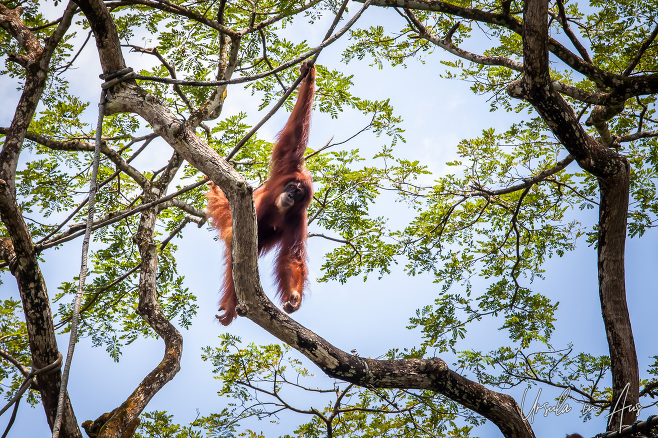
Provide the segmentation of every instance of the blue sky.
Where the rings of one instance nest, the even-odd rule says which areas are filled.
[[[436,178],[446,171],[445,162],[455,158],[455,149],[459,139],[476,137],[485,127],[503,128],[518,117],[490,112],[486,97],[472,95],[468,83],[438,78],[442,68],[438,60],[450,56],[439,51],[425,59],[426,64],[411,60],[406,68],[373,69],[364,61],[339,66],[343,41],[324,50],[318,62],[343,69],[354,75],[354,94],[371,99],[390,98],[396,113],[403,116],[406,142],[397,146],[396,154],[424,162]],[[419,333],[405,328],[416,309],[432,302],[440,288],[426,276],[408,277],[399,266],[380,281],[374,275],[366,282],[354,278],[344,285],[336,283],[317,283],[323,254],[331,248],[331,243],[315,238],[309,241],[311,289],[295,319],[345,351],[356,349],[361,356],[377,357],[396,347],[411,347],[420,340]],[[219,411],[224,402],[216,398],[220,383],[212,379],[211,366],[200,359],[201,347],[218,344],[217,336],[227,331],[242,338],[244,342],[269,343],[277,341],[248,320],[239,317],[228,329],[216,323],[215,319],[222,268],[222,249],[210,229],[188,226],[182,239],[177,240],[179,272],[186,277],[185,285],[198,296],[199,310],[191,329],[183,332],[185,345],[181,372],[152,401],[147,410],[169,410],[182,425],[196,418],[197,410],[203,415]],[[596,251],[581,241],[578,249],[562,258],[547,261],[547,280],[535,282],[535,289],[561,302],[554,344],[557,349],[573,342],[575,350],[598,354],[608,354],[598,300]],[[162,359],[163,347],[159,340],[139,341],[125,348],[120,363],[114,363],[102,348],[93,348],[87,339],[77,345],[70,377],[69,390],[79,423],[91,419],[118,406],[142,379]],[[648,303],[655,286],[651,275],[658,249],[653,231],[642,240],[629,240],[627,252],[627,283],[629,307],[643,376],[652,353],[650,335],[654,326]],[[80,240],[75,240],[47,253],[42,268],[51,296],[62,281],[68,281],[79,272]],[[534,424],[537,437],[559,436],[577,431],[587,437],[605,430],[605,420],[597,418],[583,425],[576,412],[581,406],[575,406],[574,412],[560,416],[536,417]],[[352,114],[343,114],[337,119],[315,113],[309,146],[317,149],[333,136],[335,141],[346,139],[367,122]],[[91,103],[87,118],[94,125],[100,73],[94,45],[90,44],[81,57],[81,68],[70,72],[72,82]],[[50,435],[41,406],[32,408],[23,402],[10,436],[40,437]],[[242,111],[248,112],[248,122],[256,123],[262,115],[257,112],[259,100],[248,92],[231,87],[225,109],[226,116]],[[470,348],[487,350],[507,336],[493,329],[490,321],[473,327],[466,341]],[[0,98],[5,104],[0,107],[0,126],[8,126],[18,95],[8,78],[0,78]],[[398,26],[402,19],[391,10],[372,8],[366,12],[360,25],[372,23]],[[358,147],[367,155],[386,140],[364,135],[343,147]],[[281,112],[269,121],[259,133],[260,138],[272,138],[285,122],[288,114]],[[380,204],[376,206],[396,224],[404,223],[410,212]],[[3,273],[0,297],[18,296],[14,279]],[[303,34],[311,43],[319,41],[327,26],[316,25],[305,28]],[[269,261],[266,257],[260,264],[265,291],[272,292]],[[250,428],[282,433],[293,431],[288,425],[250,424]],[[127,53],[128,65],[138,68],[153,61],[145,56]],[[168,146],[159,144],[141,159],[157,159]],[[480,430],[479,436],[501,436],[496,428],[488,425]],[[544,388],[542,398],[549,402],[561,392],[556,389]],[[579,218],[589,226],[597,220],[594,213]],[[58,341],[62,352],[66,349],[69,336],[60,336]],[[308,369],[317,374],[322,373],[306,360]],[[523,391],[509,392],[520,402]],[[2,430],[8,418],[6,414],[0,420]],[[288,421],[304,421],[298,417],[291,417]],[[654,412],[641,413],[642,419]]]

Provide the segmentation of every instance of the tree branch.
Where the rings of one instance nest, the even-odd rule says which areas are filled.
[[[32,132],[27,132],[25,138],[53,150],[90,152],[94,152],[94,144],[78,140],[63,141],[53,140]],[[113,162],[119,170],[123,172],[137,182],[140,186],[144,186],[148,180],[135,168],[129,165],[129,161],[124,160],[118,152],[113,150],[104,143],[101,146],[101,152]],[[10,130],[7,128],[0,128],[0,133],[6,133]]]
[[[143,5],[179,16],[183,16],[207,26],[225,35],[235,38],[240,36],[240,33],[218,22],[198,14],[180,5],[164,0],[150,1],[152,0],[123,0],[121,1],[108,1],[104,3],[107,8],[114,8],[122,6]]]
[[[96,219],[93,223],[92,231],[97,229],[124,219],[134,214],[167,202],[181,194],[199,187],[205,184],[205,179],[189,185],[171,194],[139,206],[132,209],[121,212],[112,212],[101,218]],[[69,230],[56,235],[48,241],[36,246],[36,250],[40,252],[51,247],[55,246],[76,238],[84,234],[81,230],[85,224],[75,224],[70,226]]]
[[[169,72],[172,79],[177,79],[175,68],[168,62],[156,48],[145,48],[130,44],[125,45],[132,48],[136,52],[149,54],[155,56]],[[173,86],[174,90],[184,102],[190,112],[194,110],[193,109],[191,102],[183,92],[179,85],[175,84]]]
[[[104,415],[98,421],[103,422],[102,431],[104,436],[131,436],[139,423],[139,416],[151,399],[167,382],[171,380],[180,369],[180,360],[182,355],[183,339],[180,333],[168,320],[157,301],[157,258],[158,248],[153,239],[157,215],[154,209],[143,210],[138,230],[134,238],[139,248],[141,258],[139,288],[139,301],[137,312],[164,341],[165,351],[162,361],[142,381],[122,405],[115,409],[107,420]],[[150,202],[157,200],[158,194],[156,189],[145,194],[145,201]],[[85,429],[99,425],[86,423]]]
[[[74,4],[68,3],[61,20],[42,48],[35,37],[19,19],[18,10],[10,10],[0,3],[0,22],[17,40],[28,53],[29,64],[22,92],[0,154],[0,217],[12,241],[16,257],[16,266],[12,273],[16,278],[25,316],[30,350],[34,367],[38,369],[53,363],[60,357],[54,332],[51,309],[46,287],[39,265],[32,238],[22,216],[15,197],[15,183],[16,167],[28,127],[32,119],[45,87],[51,58],[55,49],[69,28],[76,9]],[[59,371],[43,375],[39,380],[39,390],[48,421],[51,428],[56,414],[61,375]],[[62,437],[82,437],[67,395],[65,399]]]
[[[583,59],[588,63],[593,65],[593,62],[584,46],[580,42],[574,33],[569,25],[566,15],[563,3],[563,0],[557,0],[556,2],[558,7],[559,19],[561,25],[574,46],[578,51]]]
[[[629,76],[634,69],[640,61],[642,57],[651,44],[655,39],[658,34],[658,24],[654,29],[652,33],[647,37],[636,53],[635,57],[629,64],[622,74],[624,76]]]
[[[634,341],[626,300],[624,261],[627,216],[629,197],[629,163],[626,158],[597,142],[586,134],[569,106],[551,86],[548,63],[548,27],[546,18],[548,9],[547,0],[527,0],[524,4],[523,50],[524,56],[524,78],[508,90],[513,95],[516,90],[531,103],[546,122],[556,136],[575,158],[583,169],[597,177],[600,189],[600,202],[598,240],[598,268],[600,300],[610,353],[613,384],[613,400],[618,400],[624,393],[626,385],[630,385],[625,400],[629,405],[639,403],[639,373]],[[608,428],[613,431],[621,424],[631,424],[635,418],[634,413],[626,412],[611,419]]]
[[[614,98],[626,98],[638,95],[658,93],[658,74],[651,74],[640,76],[633,76],[629,77],[605,71],[585,61],[552,38],[547,37],[546,43],[549,50],[571,68],[584,75],[594,82],[600,88],[615,88],[617,94]],[[443,1],[421,0],[373,0],[371,5],[386,7],[398,7],[439,12],[480,22],[504,27],[520,35],[523,35],[523,25],[515,18],[505,13],[494,13],[477,9],[458,6]],[[366,0],[354,0],[360,2]]]
[[[526,189],[537,183],[542,181],[566,168],[570,164],[574,161],[574,156],[569,155],[561,160],[554,166],[548,169],[543,170],[536,175],[529,178],[524,178],[522,183],[512,186],[506,188],[493,190],[484,188],[474,181],[472,184],[473,189],[477,192],[481,192],[489,196],[497,196],[510,193]]]
[[[523,63],[507,58],[500,56],[491,57],[479,55],[462,49],[453,44],[449,33],[443,40],[433,34],[420,22],[411,9],[406,8],[405,13],[415,28],[419,36],[454,55],[480,65],[493,65],[506,67],[514,71],[523,72]],[[553,85],[556,90],[570,97],[583,102],[593,104],[598,104],[606,102],[611,97],[603,93],[591,93],[577,87],[562,83],[558,81],[553,81]]]

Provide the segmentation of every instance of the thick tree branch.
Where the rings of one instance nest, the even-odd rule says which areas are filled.
[[[241,303],[239,311],[284,341],[297,348],[330,375],[359,384],[380,387],[395,386],[432,389],[447,395],[495,422],[507,436],[533,436],[518,407],[511,397],[495,393],[448,370],[446,365],[440,359],[403,361],[371,361],[346,354],[297,324],[272,304],[263,293],[259,280],[257,261],[256,228],[252,190],[236,172],[185,125],[179,121],[160,103],[134,86],[129,86],[122,89],[111,104],[112,111],[136,111],[146,119],[153,128],[189,162],[211,178],[225,193],[231,204],[234,234],[233,251],[233,272],[236,290]]]
[[[323,339],[298,324],[271,304],[259,288],[240,308],[248,318],[304,354],[330,376],[366,387],[385,388],[389,387],[423,389],[439,392],[493,421],[507,437],[518,436],[534,436],[515,401],[511,397],[494,392],[451,371],[441,359],[372,360],[348,354],[336,348]]]
[[[75,5],[69,4],[61,21],[51,37],[47,41],[44,49],[25,25],[21,22],[18,14],[21,10],[10,10],[0,3],[0,21],[23,46],[28,53],[26,58],[28,71],[24,87],[11,124],[6,134],[5,141],[0,152],[0,178],[8,184],[12,195],[15,190],[14,182],[16,166],[24,138],[46,84],[47,74],[50,61],[57,43],[59,42],[70,25],[75,9]]]
[[[100,426],[102,431],[102,436],[112,437],[131,436],[139,423],[139,416],[152,398],[167,382],[171,380],[180,369],[180,360],[182,356],[183,339],[180,333],[165,316],[157,300],[157,259],[158,247],[153,238],[157,216],[157,212],[153,209],[147,209],[142,214],[139,227],[134,239],[138,246],[141,257],[139,287],[139,303],[137,312],[164,341],[165,345],[165,353],[162,360],[155,369],[148,374],[123,404],[113,411],[108,419],[104,414],[95,424],[86,422],[84,426],[87,430]],[[146,194],[145,200],[149,202],[157,200],[160,190],[156,189]]]
[[[25,84],[0,153],[0,216],[11,238],[16,257],[16,267],[12,272],[16,278],[25,316],[30,350],[34,367],[40,369],[56,361],[59,356],[53,325],[50,304],[44,279],[39,267],[36,250],[15,198],[15,179],[16,167],[27,130],[45,88],[50,61],[55,49],[70,26],[76,7],[69,2],[57,27],[46,41],[43,49],[29,30],[19,19],[19,10],[10,10],[0,3],[0,22],[19,42],[28,53]],[[42,375],[39,380],[39,390],[48,422],[52,426],[56,413],[61,375],[60,371]],[[66,396],[64,407],[64,414],[61,437],[81,437],[70,402]]]
[[[33,367],[38,369],[43,368],[57,360],[59,356],[52,319],[52,313],[44,279],[39,267],[36,250],[33,245],[31,237],[9,186],[5,181],[0,179],[0,217],[11,238],[16,256],[16,266],[12,272],[16,278],[24,312]],[[61,376],[60,371],[46,374],[39,378],[39,389],[44,409],[49,423],[52,427],[56,412]],[[64,415],[61,433],[62,437],[81,437],[68,396],[65,398]]]
[[[652,94],[658,92],[658,74],[651,74],[629,77],[605,71],[582,59],[552,38],[548,37],[546,41],[548,49],[568,66],[587,77],[602,89],[611,88],[615,89],[615,99],[624,98],[646,94]],[[504,13],[494,13],[473,8],[462,7],[441,1],[407,0],[374,0],[371,5],[386,7],[397,7],[438,12],[480,22],[504,27],[520,35],[523,35],[523,24],[513,17]],[[355,0],[363,3],[366,0]]]
[[[162,203],[163,209],[172,206],[178,208],[183,211],[195,217],[202,219],[206,217],[204,210],[193,207],[190,205],[179,199],[175,198],[163,204]]]
[[[232,39],[240,36],[238,32],[218,22],[196,13],[180,5],[169,2],[165,0],[152,1],[150,0],[123,0],[121,1],[110,1],[103,3],[109,8],[114,8],[122,6],[141,5],[147,6],[151,8],[164,11],[179,16],[183,16],[207,26],[223,34],[230,36]]]
[[[518,407],[511,397],[493,392],[450,371],[441,359],[396,361],[376,361],[349,355],[339,350],[293,321],[272,304],[263,293],[258,276],[255,217],[252,190],[237,173],[184,124],[179,122],[163,105],[134,86],[129,86],[116,96],[112,105],[113,111],[136,111],[144,117],[158,133],[188,161],[210,177],[225,193],[231,204],[234,234],[233,251],[233,272],[236,290],[241,303],[239,311],[285,342],[298,349],[310,358],[329,375],[359,384],[380,387],[400,387],[432,389],[447,395],[495,422],[507,436],[533,436]]]
[[[647,131],[639,132],[632,134],[621,136],[616,139],[620,143],[633,141],[644,138],[657,137],[658,135],[658,129],[653,131]]]
[[[597,142],[586,134],[571,108],[552,87],[548,68],[548,25],[547,20],[548,0],[526,0],[524,7],[523,49],[524,55],[524,78],[508,89],[513,96],[526,98],[536,109],[556,136],[576,159],[581,167],[598,178],[600,190],[600,206],[598,240],[598,266],[600,299],[610,352],[613,383],[613,403],[623,395],[626,405],[635,405],[639,399],[639,373],[634,341],[626,300],[624,261],[627,215],[629,196],[629,163],[624,157]],[[608,425],[612,430],[622,424],[631,424],[635,419],[634,413],[626,412],[622,415],[616,415]],[[630,384],[628,393],[624,395],[625,386]]]
[[[42,50],[41,45],[38,40],[33,34],[28,27],[24,25],[20,18],[20,13],[22,12],[22,8],[10,9],[3,4],[0,3],[0,27],[6,29],[19,44],[27,54],[27,59],[31,62],[35,62]]]

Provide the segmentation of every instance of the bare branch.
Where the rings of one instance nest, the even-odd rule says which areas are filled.
[[[466,51],[454,45],[451,40],[452,33],[457,29],[458,23],[447,34],[445,38],[441,39],[432,33],[420,22],[411,9],[405,9],[406,14],[419,36],[427,40],[433,44],[459,57],[480,65],[489,65],[502,66],[518,72],[523,72],[523,63],[507,58],[500,56],[491,57],[479,55],[471,52]],[[553,85],[556,90],[568,96],[580,101],[593,104],[601,103],[608,100],[609,96],[603,93],[591,93],[580,88],[556,81],[552,81]]]
[[[259,33],[261,39],[262,45],[263,58],[271,70],[275,69],[274,68],[268,57],[267,52],[266,38],[264,32],[260,28]],[[282,88],[284,93],[288,91],[287,87],[283,83],[279,75],[274,73],[275,78]]]
[[[538,183],[559,172],[565,168],[574,161],[574,156],[569,155],[561,160],[554,166],[548,169],[543,170],[533,177],[525,178],[523,183],[502,189],[493,190],[484,188],[474,181],[472,184],[472,188],[477,192],[481,192],[489,196],[497,196],[527,189],[533,185]]]
[[[644,138],[657,137],[658,135],[658,129],[653,131],[645,131],[627,135],[616,137],[616,140],[621,143],[628,142]]]
[[[576,36],[573,32],[568,22],[565,11],[564,7],[563,0],[557,0],[558,9],[559,13],[559,20],[565,32],[580,54],[583,59],[588,63],[593,64],[593,62],[584,46],[580,42]]]
[[[514,264],[510,273],[515,285],[514,293],[510,302],[510,310],[514,307],[520,287],[516,272],[521,262],[520,245],[521,236],[518,227],[518,217],[522,203],[527,194],[529,193],[531,186],[527,186],[524,190],[519,198],[517,205],[511,220],[514,232],[516,237],[515,241],[516,259]]]
[[[158,58],[162,64],[169,72],[172,79],[177,79],[175,68],[168,62],[156,48],[145,48],[131,44],[126,44],[125,47],[130,47],[137,52],[149,54],[154,56]],[[190,111],[194,110],[190,101],[184,93],[178,84],[174,84],[173,87],[174,91],[179,95]]]
[[[143,204],[138,207],[119,213],[111,213],[101,218],[95,220],[93,224],[92,230],[100,228],[119,221],[137,213],[151,208],[155,206],[166,202],[180,195],[181,194],[199,187],[205,184],[208,181],[204,179],[198,182],[189,185],[173,193],[156,200]],[[82,235],[81,229],[84,224],[76,224],[70,226],[69,230],[54,236],[52,239],[36,246],[36,250],[40,252],[44,250],[76,238]]]
[[[640,61],[642,57],[651,44],[655,39],[658,34],[658,24],[652,32],[646,39],[640,47],[636,53],[634,58],[629,64],[622,74],[624,76],[629,76],[634,69]]]

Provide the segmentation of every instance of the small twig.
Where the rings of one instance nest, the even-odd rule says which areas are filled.
[[[369,129],[372,125],[376,115],[373,115],[373,117],[370,122],[370,123],[360,130],[345,140],[336,143],[329,144],[333,139],[333,135],[327,144],[321,148],[311,153],[305,157],[305,160],[315,155],[328,148],[340,145],[346,143],[350,141],[362,133]]]
[[[345,244],[351,247],[354,252],[359,256],[359,260],[361,261],[362,257],[361,253],[356,247],[353,243],[347,240],[335,238],[318,233],[309,233],[308,236],[309,238],[314,237],[321,237],[325,239],[339,243]]]
[[[546,181],[549,182],[553,183],[561,187],[565,187],[584,200],[595,205],[599,205],[599,202],[589,198],[582,194],[576,189],[565,183],[557,180],[553,178],[546,178]]]
[[[60,74],[65,72],[71,67],[78,57],[82,51],[86,46],[92,35],[91,29],[88,33],[87,37],[84,42],[71,60],[71,61],[67,63],[67,65],[56,70],[60,72]]]
[[[324,36],[323,41],[328,41],[333,33],[343,14],[349,1],[350,0],[344,0],[335,17],[330,27]],[[355,19],[369,6],[370,1],[366,1],[362,9],[356,14]],[[321,51],[317,51],[312,60],[312,62],[314,65]],[[348,23],[349,27],[352,25]],[[341,33],[340,31],[337,35]]]
[[[330,147],[337,145],[339,143],[334,144],[330,144],[334,137],[332,136],[325,145],[311,153],[305,156],[304,159],[305,161],[312,157],[329,148]]]
[[[38,26],[29,28],[30,32],[35,32],[52,26],[57,25],[62,21],[63,17],[60,17],[60,18],[54,21]]]
[[[259,34],[261,38],[263,51],[263,59],[267,64],[272,71],[274,68],[267,54],[266,39],[263,29],[259,29]],[[274,74],[275,77],[277,81],[278,81],[284,92],[287,92],[287,88],[282,81],[278,74]]]
[[[570,164],[574,161],[574,157],[572,155],[568,155],[564,159],[560,160],[556,165],[548,169],[542,171],[536,175],[529,178],[525,178],[523,183],[522,183],[502,189],[492,190],[487,189],[474,182],[472,187],[476,193],[480,192],[489,196],[496,196],[510,193],[530,187],[535,184],[542,181],[566,168]]]

